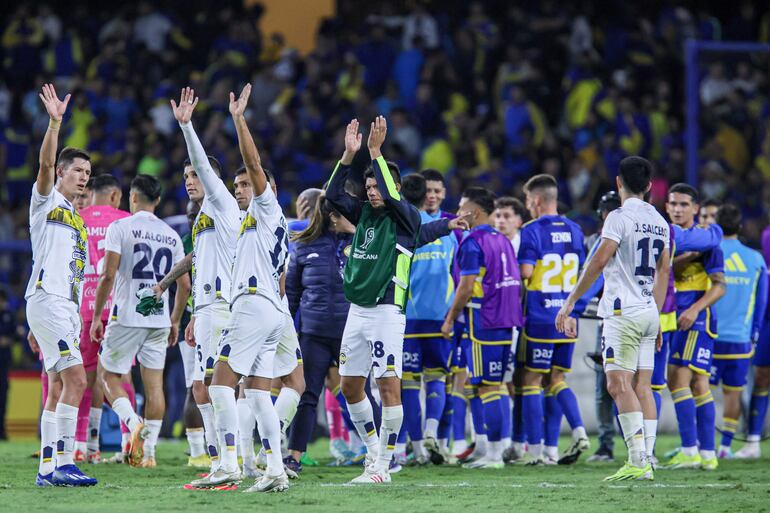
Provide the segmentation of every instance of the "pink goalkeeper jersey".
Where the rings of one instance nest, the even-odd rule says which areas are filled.
[[[93,316],[94,303],[99,274],[103,265],[101,261],[105,256],[104,243],[105,235],[108,227],[113,221],[130,216],[130,213],[108,206],[89,206],[79,211],[88,232],[88,264],[86,268],[83,283],[83,298],[81,302],[81,312],[84,322],[90,322]],[[111,294],[102,313],[102,320],[107,321],[109,317]]]

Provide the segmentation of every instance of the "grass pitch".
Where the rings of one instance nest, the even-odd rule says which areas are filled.
[[[514,466],[501,470],[466,470],[455,466],[408,468],[393,476],[393,484],[367,487],[348,485],[348,481],[360,473],[360,468],[305,467],[299,481],[293,481],[289,492],[278,494],[245,494],[240,492],[186,491],[181,486],[195,478],[197,470],[186,467],[185,443],[164,442],[158,447],[159,467],[153,470],[135,469],[122,465],[85,466],[85,472],[99,479],[97,487],[85,489],[50,488],[40,489],[33,486],[38,462],[29,455],[39,447],[35,442],[6,442],[0,444],[0,511],[103,513],[133,512],[202,511],[317,512],[413,513],[443,511],[468,512],[524,511],[593,512],[612,511],[740,512],[770,511],[770,457],[755,461],[722,461],[717,471],[657,471],[653,483],[625,484],[605,484],[601,479],[617,470],[625,453],[618,440],[615,451],[619,463],[587,464],[582,461],[571,467],[525,468]],[[310,453],[324,464],[328,461],[328,441],[322,440],[310,448]],[[678,437],[667,436],[659,440],[658,453],[662,454],[676,445]],[[764,442],[764,454],[770,454],[770,443]],[[242,489],[252,483],[244,481]]]

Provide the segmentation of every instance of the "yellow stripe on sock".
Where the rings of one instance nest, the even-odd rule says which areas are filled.
[[[562,391],[568,388],[568,385],[563,380],[555,385],[553,385],[550,389],[553,395],[555,396],[559,394]]]

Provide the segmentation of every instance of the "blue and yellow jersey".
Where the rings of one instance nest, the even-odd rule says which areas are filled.
[[[711,250],[701,253],[694,261],[686,263],[681,269],[675,271],[675,281],[677,312],[677,316],[689,308],[703,296],[712,286],[709,274],[720,273],[724,271],[724,261],[722,249],[717,247]],[[700,312],[690,331],[706,331],[711,337],[716,337],[717,331],[717,320],[710,306]],[[692,226],[691,230],[696,228]]]
[[[758,333],[762,322],[767,300],[767,268],[763,257],[756,251],[744,245],[736,239],[724,239],[720,247],[724,255],[726,290],[725,295],[713,305],[714,313],[719,322],[719,331],[717,339],[719,342],[746,343],[751,341],[753,333]]]
[[[519,264],[531,264],[534,268],[530,279],[525,282],[526,289],[524,312],[527,325],[536,324],[554,325],[556,315],[566,299],[576,284],[579,272],[585,261],[584,239],[580,227],[570,220],[561,216],[543,216],[524,225],[521,231],[521,242],[518,254]]]
[[[457,238],[451,233],[416,249],[412,260],[408,301],[406,309],[406,318],[412,320],[428,320],[443,321],[449,308],[454,300],[455,284],[451,272],[458,244]],[[422,225],[441,219],[441,213],[432,216],[426,212],[420,212]]]

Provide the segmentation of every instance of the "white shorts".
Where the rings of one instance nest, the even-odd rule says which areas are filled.
[[[289,314],[286,314],[285,324],[276,350],[274,365],[274,378],[279,378],[287,376],[299,365],[302,363],[302,356],[296,331],[294,325],[293,320]]]
[[[351,304],[343,334],[339,361],[340,365],[339,372],[341,376],[351,376],[368,377],[372,371],[375,378],[394,377],[402,378],[403,346],[405,326],[405,316],[397,305],[377,305],[373,307],[363,307]]]
[[[178,343],[181,355],[184,372],[186,389],[192,387],[193,379],[193,375],[196,363],[196,348],[188,345],[185,340],[180,340]]]
[[[515,368],[516,354],[516,349],[518,345],[518,340],[520,332],[518,327],[514,327],[513,330],[512,342],[508,360],[506,363],[506,369],[504,373],[503,379],[503,383],[511,383],[513,380],[513,376]]]
[[[81,323],[78,306],[72,301],[56,295],[50,294],[39,288],[26,302],[26,316],[31,330],[37,341],[41,351],[45,370],[58,372],[83,363],[79,347],[80,339]]]
[[[99,360],[103,368],[110,372],[123,375],[130,372],[135,357],[144,368],[155,370],[162,370],[165,365],[166,353],[170,328],[151,328],[123,326],[114,321],[108,324],[100,349]]]
[[[195,321],[194,328],[194,333],[196,344],[195,352],[196,356],[192,377],[194,381],[202,381],[206,378],[211,378],[219,341],[223,330],[227,327],[230,316],[229,304],[223,300],[218,300],[197,310],[194,314]]]
[[[274,366],[277,347],[284,330],[287,317],[285,313],[277,309],[270,300],[260,295],[243,295],[233,302],[229,324],[223,331],[218,345],[217,360],[228,364],[233,371],[243,376],[254,376],[273,379],[275,373]]]
[[[650,309],[633,315],[613,316],[604,319],[602,335],[602,351],[605,371],[611,371],[622,370],[632,372],[639,370],[652,370],[654,366],[655,349],[656,341],[660,326],[660,317],[657,311]]]

